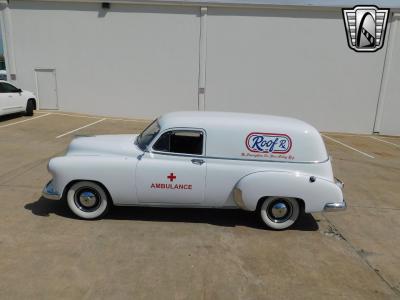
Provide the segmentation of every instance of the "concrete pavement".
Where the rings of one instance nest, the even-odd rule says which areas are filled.
[[[58,136],[103,118],[52,113],[34,120],[13,124],[27,118],[18,116],[0,120],[0,290],[0,299],[51,299],[58,298],[111,299],[285,299],[400,299],[400,147],[400,138],[378,137],[393,144],[379,141],[369,136],[334,134],[327,133],[326,145],[333,158],[335,175],[345,182],[345,196],[349,206],[346,212],[308,215],[292,229],[279,232],[263,229],[252,213],[237,210],[135,208],[114,208],[103,220],[85,221],[76,219],[64,202],[47,200],[41,197],[41,189],[50,178],[45,167],[49,158],[63,153],[74,134],[136,133],[143,129],[148,121],[108,119],[57,139]],[[371,158],[342,145],[334,140],[371,155]],[[47,113],[39,111],[36,116]]]

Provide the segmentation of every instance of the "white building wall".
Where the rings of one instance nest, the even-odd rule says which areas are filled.
[[[382,83],[379,106],[378,107],[378,114],[376,122],[375,130],[381,134],[392,135],[400,135],[400,54],[400,14],[397,13],[393,16],[390,31],[390,35],[388,38],[388,46],[387,57],[385,65],[385,70]]]
[[[101,3],[68,3],[16,1],[10,3],[18,84],[24,88],[36,91],[34,68],[56,68],[59,109],[67,111],[106,115],[130,117],[151,118],[167,111],[197,109],[198,59],[199,27],[198,8],[192,7],[166,6],[162,7],[113,4],[108,11],[101,9]]]
[[[340,8],[333,11],[303,10],[214,8],[208,10],[206,110],[227,110],[253,112],[291,116],[308,121],[322,131],[341,131],[365,133],[372,133],[383,67],[385,48],[375,53],[356,53],[348,47]]]
[[[202,109],[211,110],[252,112],[292,116],[309,122],[322,131],[338,131],[362,133],[373,132],[384,66],[392,63],[385,60],[386,46],[376,53],[356,53],[348,47],[340,8],[279,8],[209,7],[200,23],[200,6],[164,5],[111,4],[111,10],[102,10],[101,3],[18,1],[9,2],[9,18],[5,22],[12,34],[7,42],[14,53],[6,55],[14,61],[18,84],[25,89],[36,91],[35,69],[55,69],[59,110],[111,116],[151,118],[169,111]],[[394,78],[399,78],[400,68],[395,63],[388,76],[393,79],[384,102],[391,103],[397,94]],[[394,132],[400,131],[400,124],[395,121],[382,121],[382,127],[396,127]],[[391,106],[381,107],[382,118],[393,117]],[[199,81],[206,94],[198,96],[199,74],[205,74],[205,84]],[[398,43],[400,36],[398,32],[394,40]],[[202,33],[200,41],[200,28],[207,31]]]

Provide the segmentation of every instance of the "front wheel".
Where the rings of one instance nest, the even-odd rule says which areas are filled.
[[[104,215],[108,211],[109,205],[109,200],[107,194],[102,187],[98,184],[94,182],[88,181],[79,181],[81,182],[74,183],[69,189],[67,193],[67,199],[68,205],[72,212],[79,217],[85,219],[95,219],[100,217]]]
[[[32,116],[33,114],[33,110],[34,112],[35,105],[33,101],[34,100],[28,100],[26,108],[26,115],[28,116]]]
[[[298,220],[300,213],[300,207],[298,202],[295,198],[285,197],[268,197],[263,200],[259,208],[259,214],[261,219],[264,224],[271,228],[276,230],[280,230],[288,228],[294,224]]]

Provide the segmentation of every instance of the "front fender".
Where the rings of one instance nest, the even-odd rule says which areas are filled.
[[[309,180],[312,175],[297,172],[277,171],[267,171],[265,172],[259,172],[250,174],[242,178],[235,187],[234,194],[235,202],[243,209],[252,211],[256,210],[258,202],[261,198],[271,196],[277,196],[298,198],[304,201],[305,207],[305,213],[322,211],[327,203],[336,203],[344,201],[342,191],[335,183],[323,178],[314,176],[314,180]]]
[[[53,175],[53,185],[56,191],[61,195],[65,192],[65,188],[70,182],[83,180],[94,181],[101,183],[106,187],[112,199],[115,204],[131,204],[136,202],[136,191],[134,177],[134,173],[137,162],[136,158],[117,156],[64,156],[54,158],[49,161],[48,168],[49,172]]]

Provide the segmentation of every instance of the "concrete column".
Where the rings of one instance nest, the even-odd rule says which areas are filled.
[[[1,27],[3,39],[3,44],[5,61],[7,70],[7,76],[9,81],[16,81],[16,67],[14,54],[13,41],[12,31],[11,12],[6,1],[0,1],[1,19]]]
[[[207,40],[207,30],[206,26],[207,14],[207,7],[200,7],[200,27],[199,50],[199,80],[198,87],[199,85],[198,94],[198,110],[202,111],[205,110],[206,106],[206,62]]]

